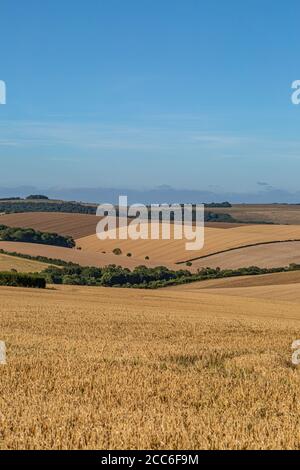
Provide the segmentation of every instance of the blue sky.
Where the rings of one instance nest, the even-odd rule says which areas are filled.
[[[176,0],[42,0],[2,0],[0,10],[1,18],[0,41],[1,49],[0,78],[7,84],[7,104],[0,107],[0,186],[33,185],[37,187],[116,187],[147,188],[161,185],[223,192],[266,191],[277,188],[293,191],[299,190],[300,158],[300,106],[291,105],[291,83],[300,77],[299,53],[300,39],[299,1],[279,2],[264,0],[226,1]]]

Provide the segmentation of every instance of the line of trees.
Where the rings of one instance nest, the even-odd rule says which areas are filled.
[[[24,199],[18,198],[0,199],[0,212],[9,213],[40,212],[53,212],[76,213],[96,215],[97,206],[94,204],[85,204],[73,201],[70,202],[66,201],[56,201],[48,200],[48,196],[38,195],[31,195]],[[229,214],[225,213],[216,213],[206,210],[204,218],[206,222],[229,222],[233,223],[237,221]],[[228,202],[224,202],[222,203],[213,203],[205,204],[205,208],[229,208],[233,206]],[[116,207],[116,211],[117,217],[119,212],[118,207]],[[150,205],[146,207],[150,209]],[[150,210],[149,212],[149,219],[150,217]],[[171,221],[172,219],[172,213],[171,215]]]
[[[217,203],[211,202],[213,203],[205,203],[205,207],[212,208],[230,208],[233,206],[227,201],[219,203]]]
[[[34,200],[28,199],[24,200],[14,199],[11,198],[10,200],[0,200],[0,212],[11,213],[38,212],[53,212],[74,213],[91,214],[96,215],[96,205],[87,205],[75,202],[54,201],[47,201],[42,199],[33,201]]]
[[[25,198],[28,200],[48,200],[49,198],[47,196],[43,195],[38,194],[40,195],[30,195]]]
[[[33,256],[9,252],[5,250],[0,250],[0,253],[27,259],[43,262],[51,265],[41,272],[38,276],[44,279],[45,283],[56,284],[115,287],[154,289],[205,280],[242,276],[248,276],[295,271],[300,271],[300,265],[293,263],[286,267],[268,268],[262,268],[255,266],[245,267],[237,269],[204,268],[198,269],[196,273],[192,273],[188,270],[183,270],[173,271],[164,266],[159,266],[154,268],[150,268],[145,266],[139,266],[132,270],[115,265],[110,265],[102,268],[96,267],[84,267],[74,263],[61,260],[37,256]],[[0,283],[0,285],[15,285],[11,284]],[[35,279],[38,275],[34,274]]]
[[[76,264],[59,259],[55,258],[51,258],[43,256],[37,255],[39,256],[34,256],[27,254],[15,252],[8,251],[3,249],[0,249],[0,254],[3,254],[8,255],[14,257],[30,260],[37,261],[47,264],[52,264],[58,266],[77,266],[77,264]]]
[[[0,225],[0,240],[5,241],[22,242],[33,243],[57,246],[71,248],[75,247],[75,243],[74,239],[70,236],[66,236],[60,235],[55,233],[43,232],[38,231],[31,228],[22,228],[8,227],[4,225]]]
[[[162,266],[151,268],[144,266],[139,266],[130,271],[129,269],[114,265],[110,265],[102,268],[90,267],[85,267],[69,264],[70,265],[60,268],[53,266],[49,266],[41,273],[45,278],[48,283],[55,284],[83,285],[113,287],[140,288],[153,289],[211,279],[217,279],[229,277],[248,276],[300,270],[300,265],[292,264],[288,267],[270,268],[260,268],[256,266],[244,267],[246,268],[220,270],[220,268],[203,268],[194,273],[187,270],[182,270],[174,271]]]

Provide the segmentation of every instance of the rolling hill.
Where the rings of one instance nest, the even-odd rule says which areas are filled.
[[[211,267],[214,268],[219,267],[223,269],[237,269],[244,266],[256,266],[268,268],[287,266],[293,263],[300,264],[300,241],[296,241],[292,242],[279,242],[257,245],[249,247],[237,249],[194,260],[192,264],[193,268]]]
[[[185,240],[111,240],[99,241],[95,234],[96,226],[100,219],[95,216],[87,214],[69,214],[50,212],[42,213],[25,213],[4,215],[0,217],[1,224],[17,227],[31,227],[38,230],[74,236],[79,250],[64,251],[51,248],[44,248],[18,244],[13,246],[13,251],[18,251],[33,255],[37,254],[51,253],[57,257],[61,256],[64,260],[76,262],[80,264],[100,266],[113,263],[132,268],[137,265],[144,264],[151,266],[163,264],[174,269],[175,263],[183,263],[179,267],[184,265],[188,260],[192,260],[192,270],[206,266],[226,268],[238,268],[244,266],[256,265],[262,267],[272,267],[285,266],[291,263],[300,263],[299,249],[300,243],[300,225],[244,225],[220,223],[205,224],[205,241],[204,248],[199,251],[185,251]],[[122,253],[119,257],[112,253],[117,247]]]
[[[16,257],[7,255],[0,253],[0,271],[6,271],[15,270],[19,272],[25,273],[36,272],[40,272],[47,268],[48,264]]]
[[[56,233],[67,236],[72,236],[74,239],[87,236],[95,233],[97,223],[99,222],[99,217],[87,214],[78,214],[55,212],[28,212],[26,213],[6,214],[0,216],[0,224],[13,227],[32,228],[44,232]]]
[[[266,222],[274,224],[279,224],[300,225],[300,204],[235,204],[230,208],[214,208],[213,211],[219,214],[225,213],[230,215],[235,219],[241,222],[248,223],[264,223]]]
[[[291,343],[300,336],[300,302],[298,285],[293,285],[188,291],[183,288],[147,291],[66,286],[40,291],[4,287],[0,289],[0,316],[1,338],[6,340],[8,365],[1,369],[1,449],[126,449],[130,448],[157,449],[295,449],[299,447],[298,429],[300,424],[298,399],[299,373],[291,363]]]
[[[143,264],[150,267],[157,265],[149,260],[141,259],[143,260],[135,260],[125,255],[118,256],[111,253],[103,254],[105,253],[98,253],[60,247],[37,244],[14,242],[10,242],[0,241],[0,248],[8,252],[13,252],[35,256],[42,256],[54,259],[60,259],[65,261],[79,264],[83,266],[95,266],[97,267],[106,266],[110,264],[114,264],[129,268],[133,268],[137,265]],[[179,266],[174,266],[174,269],[179,269]]]
[[[241,247],[247,247],[250,245],[258,245],[273,242],[281,242],[295,240],[300,241],[300,226],[262,225],[247,225],[228,229],[205,227],[205,241],[204,248],[199,251],[186,251],[185,246],[186,240],[107,240],[101,241],[94,235],[77,239],[76,243],[83,251],[96,253],[102,251],[111,252],[117,247],[121,249],[124,253],[131,252],[133,257],[141,259],[148,255],[150,260],[157,263],[184,263],[190,259],[199,266],[203,265],[202,260],[205,266],[210,266],[210,261],[209,256],[222,252],[220,260],[225,253],[224,252]]]

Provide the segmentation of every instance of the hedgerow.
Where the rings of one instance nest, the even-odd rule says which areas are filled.
[[[12,272],[0,272],[0,286],[26,287],[35,288],[46,288],[46,282],[45,277],[32,274],[28,274]]]

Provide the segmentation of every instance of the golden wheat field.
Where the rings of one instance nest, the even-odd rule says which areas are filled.
[[[291,343],[300,336],[300,295],[290,299],[291,291],[299,292],[299,284],[272,285],[243,288],[190,289],[186,286],[154,291],[76,287],[51,288],[44,291],[1,287],[0,292],[0,323],[1,339],[7,343],[7,366],[0,366],[0,449],[6,449],[242,449],[275,448],[300,449],[300,410],[299,389],[300,371],[291,365]]]

